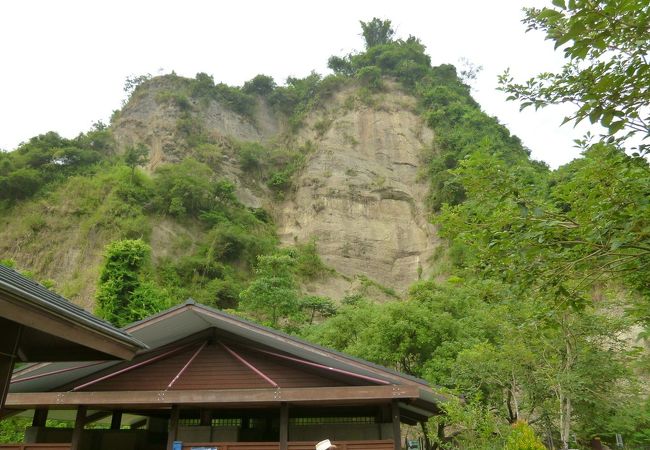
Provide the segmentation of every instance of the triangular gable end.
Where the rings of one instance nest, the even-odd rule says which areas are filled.
[[[65,390],[80,391],[121,391],[235,389],[293,388],[350,386],[375,384],[386,384],[379,381],[374,383],[362,378],[332,370],[292,356],[275,352],[265,348],[243,344],[208,331],[199,334],[194,341],[173,343],[157,351],[144,354],[132,361],[79,380],[65,387]]]

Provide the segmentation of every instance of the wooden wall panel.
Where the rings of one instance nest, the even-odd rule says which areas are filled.
[[[228,352],[218,344],[210,344],[204,348],[185,369],[170,390],[237,389],[256,389],[273,387],[269,382]],[[81,391],[148,391],[165,390],[168,385],[191,359],[198,347],[190,346],[187,349],[164,358],[87,386]],[[319,374],[319,370],[293,362],[260,353],[228,344],[233,351],[283,388],[334,387],[347,385],[338,380]]]
[[[217,345],[209,345],[201,352],[173,387],[174,390],[209,389],[225,389],[270,388],[270,384],[227,352],[221,347]]]
[[[190,347],[182,352],[143,366],[131,370],[88,386],[81,391],[114,391],[147,390],[163,390],[184,365],[191,356],[194,348]]]

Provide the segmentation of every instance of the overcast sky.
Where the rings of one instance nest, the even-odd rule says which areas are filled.
[[[556,167],[579,155],[572,142],[585,132],[560,125],[564,112],[557,108],[539,112],[519,112],[517,104],[505,102],[505,96],[496,90],[498,75],[509,66],[516,78],[523,79],[539,72],[557,69],[562,63],[562,54],[538,33],[524,33],[522,6],[548,4],[540,0],[458,0],[400,1],[308,0],[166,1],[121,0],[95,1],[8,0],[0,2],[0,149],[10,150],[34,135],[53,130],[69,138],[87,130],[97,120],[108,121],[112,111],[119,108],[124,97],[123,87],[126,76],[175,72],[192,78],[198,71],[212,74],[217,82],[239,85],[260,73],[271,75],[281,84],[289,76],[303,77],[313,70],[325,75],[328,57],[363,49],[359,21],[377,17],[390,19],[399,37],[417,36],[425,44],[434,64],[447,63],[458,64],[463,57],[483,68],[474,84],[474,95],[487,113],[495,115],[531,149],[533,157]]]

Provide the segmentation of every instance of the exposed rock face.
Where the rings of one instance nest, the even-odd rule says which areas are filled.
[[[159,77],[148,81],[145,89],[136,91],[113,125],[113,131],[119,150],[123,151],[125,147],[138,143],[143,143],[150,147],[149,169],[153,170],[162,162],[176,162],[183,157],[183,143],[178,133],[179,121],[183,116],[182,111],[171,101],[161,100],[161,94],[178,91],[180,87],[186,80],[167,77]],[[216,101],[202,102],[187,97],[188,104],[187,108],[191,111],[192,120],[197,120],[204,131],[214,139],[226,137],[241,141],[265,141],[279,133],[282,124],[280,119],[272,114],[263,102],[258,105],[256,117],[251,121],[228,109]]]
[[[168,76],[155,78],[147,82],[146,89],[137,90],[112,126],[115,139],[119,151],[124,151],[126,147],[140,143],[147,145],[150,151],[146,169],[153,172],[159,165],[170,162],[178,162],[186,156],[188,150],[179,133],[179,121],[183,119],[183,112],[172,102],[160,100],[161,94],[167,92],[177,92],[187,80]],[[188,97],[188,111],[192,118],[210,138],[216,141],[226,138],[241,141],[265,142],[279,134],[283,124],[282,119],[272,114],[267,105],[261,100],[257,106],[255,117],[251,120],[241,116],[213,100],[204,103]],[[240,170],[238,161],[225,154],[218,154],[219,166],[222,175],[232,181],[238,188],[237,194],[240,201],[252,207],[261,207],[265,201],[241,183],[245,176]]]
[[[428,223],[424,206],[428,185],[418,180],[422,149],[430,145],[433,135],[415,112],[415,99],[400,92],[393,84],[377,98],[373,107],[350,101],[356,92],[348,88],[334,96],[326,109],[311,112],[296,139],[299,145],[309,140],[315,147],[295,181],[296,189],[280,204],[264,189],[250,190],[235,157],[221,154],[220,171],[237,185],[239,201],[254,207],[265,206],[275,214],[282,242],[289,244],[316,239],[318,251],[325,262],[346,277],[365,276],[383,285],[402,290],[430,271],[429,259],[437,243],[435,229]],[[147,144],[151,150],[148,169],[152,170],[161,163],[177,161],[182,158],[183,148],[177,132],[177,125],[183,114],[175,105],[159,101],[159,92],[174,89],[174,79],[152,79],[148,89],[136,93],[114,124],[114,132],[120,148],[140,142]],[[192,118],[202,124],[204,132],[217,139],[225,137],[241,141],[271,142],[285,131],[284,122],[261,101],[254,121],[243,118],[214,101],[205,104],[196,101],[191,104]],[[337,280],[335,291],[342,295],[355,283]]]
[[[379,107],[362,106],[349,109],[343,107],[347,92],[340,93],[329,110],[312,115],[308,120],[308,129],[331,121],[329,128],[319,136],[313,132],[303,132],[302,139],[311,139],[318,148],[308,161],[296,182],[297,189],[293,198],[283,204],[278,214],[280,236],[284,243],[301,242],[316,238],[320,255],[326,263],[348,277],[362,274],[387,286],[402,290],[429,272],[429,259],[437,243],[434,227],[428,223],[424,209],[427,185],[417,180],[423,147],[430,145],[433,135],[413,111],[415,99],[393,90],[383,96]]]

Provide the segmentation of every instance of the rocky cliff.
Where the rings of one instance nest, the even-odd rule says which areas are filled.
[[[435,230],[427,219],[424,204],[428,186],[417,178],[424,151],[431,146],[432,134],[415,111],[416,99],[399,91],[396,84],[386,83],[384,91],[362,101],[355,86],[348,86],[333,94],[322,107],[312,109],[305,117],[298,131],[290,131],[285,117],[259,99],[254,117],[246,117],[227,108],[216,101],[192,101],[189,105],[160,100],[165,93],[179,88],[174,79],[160,78],[150,81],[136,92],[114,122],[113,131],[120,148],[142,142],[151,149],[148,167],[151,171],[163,162],[176,162],[190,151],[179,130],[179,120],[188,117],[200,126],[201,132],[219,145],[219,172],[236,184],[239,199],[250,206],[267,208],[274,215],[282,242],[289,244],[315,240],[322,259],[341,276],[311,289],[338,297],[354,287],[358,276],[402,291],[419,278],[432,272],[430,258],[437,244]],[[300,169],[294,174],[293,188],[280,199],[272,194],[263,183],[253,182],[249,174],[242,172],[237,153],[228,142],[259,142],[267,145],[302,146],[308,142],[310,148]]]
[[[316,111],[308,117],[299,138],[315,142],[316,150],[310,156],[295,181],[295,194],[277,207],[280,236],[285,243],[316,239],[321,256],[325,262],[346,276],[364,275],[383,284],[402,290],[430,271],[429,259],[437,243],[434,227],[428,222],[424,208],[427,186],[418,180],[424,149],[431,144],[433,135],[414,112],[415,100],[393,87],[376,98],[373,106],[351,102],[356,93],[350,89],[338,93],[324,110]]]

